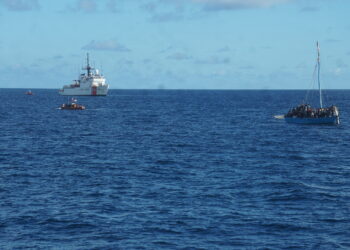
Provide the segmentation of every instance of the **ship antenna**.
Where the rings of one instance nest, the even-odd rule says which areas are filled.
[[[319,95],[320,103],[320,107],[321,109],[323,105],[322,100],[322,94],[320,80],[320,49],[318,41],[317,42],[317,50],[318,54],[317,61],[318,75],[318,79]]]
[[[91,68],[89,64],[89,53],[87,53],[87,65],[86,69],[87,69],[88,76],[90,76],[90,72]]]

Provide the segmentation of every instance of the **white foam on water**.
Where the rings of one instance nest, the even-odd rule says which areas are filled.
[[[275,115],[274,118],[279,119],[284,119],[284,115]]]

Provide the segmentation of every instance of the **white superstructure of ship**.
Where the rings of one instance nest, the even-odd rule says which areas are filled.
[[[87,65],[83,69],[87,71],[87,73],[80,74],[79,79],[73,81],[75,82],[69,85],[64,85],[62,89],[59,90],[59,94],[63,95],[74,96],[106,96],[108,92],[109,86],[106,82],[105,77],[101,74],[100,74],[98,69],[95,69],[90,66],[89,59],[89,54],[87,54]]]

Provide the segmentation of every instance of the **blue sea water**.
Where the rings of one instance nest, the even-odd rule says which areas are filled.
[[[23,89],[0,89],[0,249],[7,249],[263,249],[350,249],[350,91],[329,91],[330,103],[339,106],[342,123],[338,126],[313,126],[289,124],[272,116],[285,113],[304,96],[304,91],[234,91],[112,90],[107,97],[78,97],[78,102],[88,107],[83,112],[56,109],[68,99],[58,95],[56,90],[34,90],[34,96],[26,96]]]

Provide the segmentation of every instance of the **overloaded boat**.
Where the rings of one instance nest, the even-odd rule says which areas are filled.
[[[320,104],[319,108],[313,108],[308,104],[302,104],[298,106],[293,108],[286,114],[283,117],[287,123],[310,124],[340,124],[339,111],[337,107],[333,105],[328,107],[323,107],[322,93],[321,89],[320,78],[320,51],[318,41],[317,44],[317,62],[316,66],[317,70],[317,74],[319,98],[319,104]]]
[[[29,95],[33,95],[33,94],[31,90],[29,90],[24,94]]]
[[[84,110],[86,109],[85,106],[78,104],[77,105],[77,100],[72,98],[71,102],[64,104],[61,105],[60,109],[63,110]]]
[[[313,108],[308,104],[302,104],[290,110],[284,117],[286,121],[287,122],[291,123],[312,124],[338,124],[340,123],[339,118],[339,111],[337,107],[333,105],[329,107],[325,108]]]
[[[106,96],[108,92],[109,85],[107,84],[104,75],[100,74],[98,69],[95,69],[90,66],[89,59],[89,54],[87,54],[87,64],[84,70],[88,70],[86,74],[84,73],[80,75],[78,80],[74,80],[74,83],[68,85],[64,85],[62,89],[58,90],[60,95],[73,96],[80,96],[78,95],[87,96]]]

